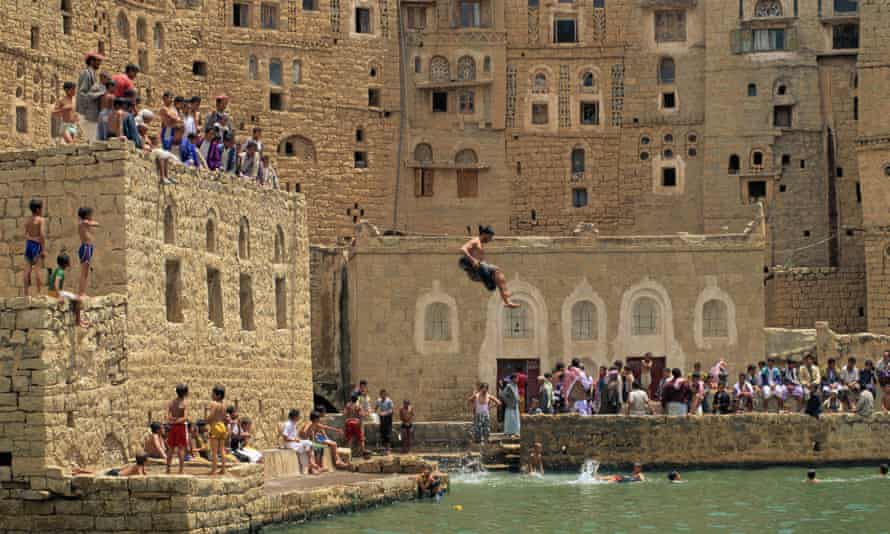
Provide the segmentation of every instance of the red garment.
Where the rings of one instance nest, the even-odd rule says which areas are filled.
[[[111,76],[115,83],[114,90],[114,97],[123,97],[126,91],[130,90],[135,88],[135,85],[125,73],[119,73]]]
[[[170,425],[170,429],[167,434],[167,444],[170,449],[178,447],[185,449],[188,449],[188,442],[187,427],[186,423],[182,423],[178,424]]]
[[[527,375],[521,372],[517,372],[515,376],[516,376],[516,383],[518,387],[520,398],[524,398],[526,389],[527,381]]]
[[[364,439],[361,421],[359,419],[351,418],[345,421],[344,434],[346,440],[348,441],[353,438],[361,442]]]

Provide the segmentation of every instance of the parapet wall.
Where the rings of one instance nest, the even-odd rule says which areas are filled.
[[[746,414],[742,415],[693,417],[639,416],[523,416],[521,441],[524,461],[531,446],[538,441],[543,445],[545,466],[558,469],[576,469],[588,459],[593,459],[602,464],[626,464],[640,461],[648,466],[661,465],[706,466],[846,462],[884,462],[887,458],[886,444],[890,438],[890,414],[878,414],[865,418],[853,415],[825,416],[819,419],[797,414]]]
[[[776,270],[772,279],[767,282],[767,326],[778,328],[813,328],[816,321],[826,321],[839,333],[861,332],[869,328],[866,314],[867,300],[866,274],[864,269],[855,270],[832,268],[794,268]]]

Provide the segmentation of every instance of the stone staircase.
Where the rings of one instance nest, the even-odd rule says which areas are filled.
[[[517,472],[521,470],[520,442],[519,438],[515,438],[509,437],[503,434],[491,434],[489,441],[482,448],[482,461],[486,470],[492,472],[502,471]]]

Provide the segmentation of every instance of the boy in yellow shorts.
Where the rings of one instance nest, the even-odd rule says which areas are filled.
[[[221,469],[218,474],[224,475],[226,468],[225,445],[227,441],[228,433],[226,422],[227,418],[226,409],[223,402],[225,395],[225,388],[220,385],[215,385],[212,391],[212,401],[209,407],[209,412],[207,420],[209,427],[209,440],[211,460],[211,470],[209,475],[215,475],[217,472],[217,459],[221,458]]]

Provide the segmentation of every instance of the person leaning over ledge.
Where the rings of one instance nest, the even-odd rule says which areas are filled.
[[[874,406],[874,397],[872,393],[869,389],[863,389],[859,394],[856,406],[856,414],[863,417],[869,417],[873,414]]]

